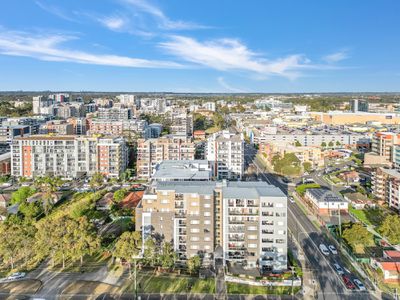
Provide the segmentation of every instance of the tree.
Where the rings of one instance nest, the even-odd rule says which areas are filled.
[[[359,253],[363,253],[365,247],[374,245],[373,234],[368,231],[363,225],[359,223],[354,223],[356,224],[351,224],[351,226],[343,231],[342,237],[343,237],[353,250],[354,252]]]
[[[300,147],[303,145],[297,140],[296,139],[295,145],[296,147]]]
[[[305,172],[309,172],[308,173],[312,171],[312,164],[309,162],[304,162],[303,164],[303,168]]]
[[[113,197],[116,202],[120,202],[125,198],[128,193],[129,192],[125,189],[122,189],[115,191],[113,195]]]
[[[137,231],[132,232],[124,232],[118,239],[115,245],[113,256],[125,261],[128,263],[129,271],[131,275],[131,265],[135,257],[139,255],[141,247],[141,233]]]
[[[104,182],[104,177],[101,173],[97,172],[98,173],[94,173],[89,183],[91,187],[91,188],[96,189],[100,187],[101,187]]]
[[[201,258],[197,255],[195,255],[187,260],[187,266],[189,274],[194,274],[198,273],[199,270],[201,266]]]
[[[326,142],[322,142],[321,145],[322,148],[325,148],[327,146]]]
[[[24,201],[35,193],[35,189],[26,186],[22,186],[16,191],[11,194],[11,203],[14,204],[20,203],[24,202]]]
[[[336,146],[339,146],[337,147],[341,146],[341,143],[339,141],[336,141]]]
[[[169,269],[173,267],[175,265],[176,257],[176,253],[173,248],[172,244],[168,242],[164,242],[161,249],[160,262],[161,266],[165,269]]]
[[[158,242],[152,237],[148,237],[145,242],[144,246],[143,257],[145,263],[150,266],[155,267],[159,262],[160,246]]]
[[[328,144],[328,146],[332,148],[334,145],[333,141],[330,141]]]
[[[394,245],[400,244],[400,217],[396,215],[390,215],[386,216],[378,230],[380,234],[387,238],[390,243]]]
[[[73,239],[74,241],[72,245],[73,251],[73,259],[79,258],[81,267],[83,263],[83,259],[85,255],[92,255],[95,251],[99,249],[100,244],[100,240],[97,235],[94,226],[88,221],[87,217],[81,217],[78,222],[76,222],[74,229],[74,235]]]
[[[40,203],[36,202],[33,202],[29,203],[26,201],[22,202],[19,207],[19,212],[23,214],[25,218],[29,219],[33,219],[37,217],[41,214],[43,213],[43,208]]]
[[[38,190],[42,192],[43,193],[42,202],[45,215],[48,215],[55,201],[53,199],[57,197],[55,193],[57,192],[59,187],[61,186],[63,182],[60,177],[56,177],[44,176],[46,177],[41,177],[36,179],[35,182],[36,187],[37,186]]]

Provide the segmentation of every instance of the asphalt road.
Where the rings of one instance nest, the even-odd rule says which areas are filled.
[[[332,265],[335,261],[343,267],[344,265],[341,261],[339,256],[331,254],[327,257],[322,254],[318,248],[319,244],[323,243],[327,246],[329,244],[320,231],[318,231],[309,219],[300,208],[297,204],[288,202],[288,228],[296,240],[300,244],[313,272],[315,278],[319,284],[318,299],[327,299],[331,300],[342,299],[378,299],[377,297],[368,292],[352,291],[348,290],[344,285],[341,278],[334,270]],[[265,172],[264,168],[260,162],[255,158],[253,158],[253,163],[260,171],[259,176],[262,180],[279,187],[287,195],[287,185],[278,180],[276,175]],[[248,157],[254,157],[252,153]]]

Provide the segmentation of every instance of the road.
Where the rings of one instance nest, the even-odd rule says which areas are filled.
[[[338,255],[332,255],[325,257],[319,250],[318,245],[321,243],[328,245],[328,243],[323,235],[313,224],[307,216],[296,203],[288,202],[288,228],[301,247],[309,263],[315,278],[319,284],[318,299],[327,299],[331,300],[342,299],[380,299],[370,292],[350,291],[344,285],[342,280],[332,267],[332,263],[336,262],[344,266]],[[261,179],[280,188],[286,195],[288,189],[286,184],[277,179],[277,176],[267,172],[261,162],[250,152],[247,156],[252,158],[253,163],[257,168]]]

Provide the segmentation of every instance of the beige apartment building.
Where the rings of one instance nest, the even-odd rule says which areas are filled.
[[[154,174],[156,165],[165,160],[193,160],[195,155],[195,145],[190,138],[183,136],[175,136],[170,135],[152,139],[138,139],[137,156],[137,177],[141,179],[149,179]]]
[[[250,267],[257,267],[263,272],[274,271],[279,272],[287,269],[287,198],[277,187],[261,182],[215,182],[193,181],[188,182],[172,181],[170,182],[159,182],[148,190],[143,197],[136,210],[136,225],[142,232],[144,242],[150,235],[158,235],[163,237],[165,241],[172,242],[181,262],[195,255],[206,255],[214,252],[216,248],[222,248],[224,263],[237,263]]]

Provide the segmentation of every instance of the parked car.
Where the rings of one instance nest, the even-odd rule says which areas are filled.
[[[366,291],[366,288],[363,284],[359,279],[354,279],[353,281],[357,288],[361,291]]]
[[[293,197],[291,196],[290,195],[289,200],[291,203],[295,203],[295,201]]]
[[[333,245],[329,245],[328,247],[331,253],[335,255],[339,254],[338,253],[337,250]]]
[[[329,256],[330,253],[327,247],[325,246],[327,245],[321,244],[319,246],[320,251],[326,256]]]
[[[354,290],[356,288],[355,286],[349,277],[350,276],[344,275],[342,275],[342,278],[345,285],[348,289]]]
[[[16,280],[24,278],[26,275],[26,273],[22,272],[17,272],[15,273],[14,273],[7,277],[8,280]]]
[[[336,272],[340,275],[344,275],[344,273],[345,273],[343,269],[338,263],[334,263],[333,266]]]

